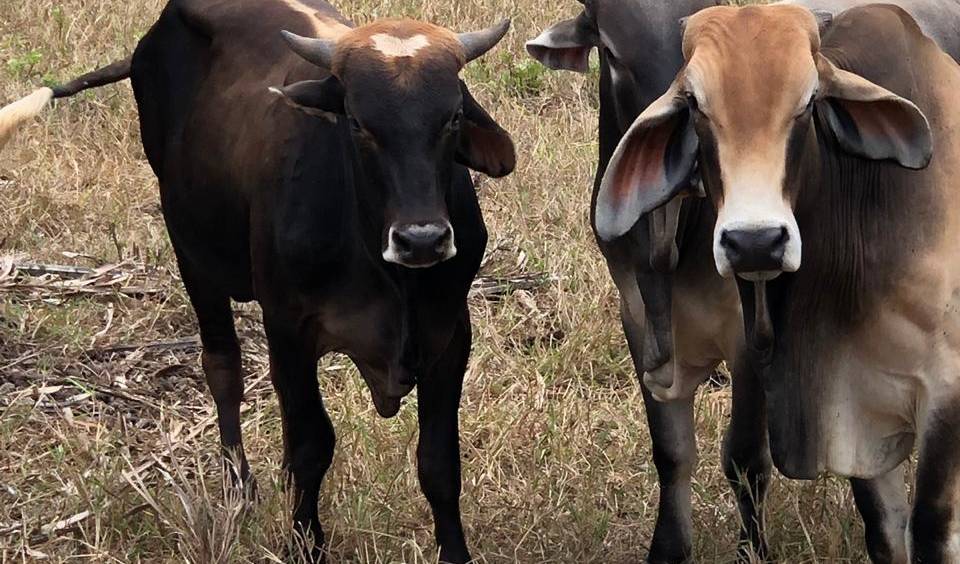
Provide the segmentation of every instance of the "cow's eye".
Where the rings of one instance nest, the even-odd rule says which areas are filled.
[[[360,133],[364,131],[363,127],[361,125],[357,119],[353,115],[348,115],[348,121],[352,131],[356,133]]]
[[[816,92],[812,94],[806,105],[801,113],[796,116],[797,120],[810,116],[816,104],[817,94]]]
[[[701,111],[699,102],[694,94],[690,92],[686,92],[685,95],[686,102],[691,112],[698,115],[706,117]]]
[[[460,110],[454,114],[449,123],[449,128],[456,130],[461,128],[463,117],[463,112],[464,111]]]

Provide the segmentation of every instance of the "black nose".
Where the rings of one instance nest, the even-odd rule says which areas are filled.
[[[411,224],[395,227],[391,232],[391,245],[399,262],[409,266],[428,266],[449,258],[452,246],[452,230],[449,224],[431,223],[429,224]]]
[[[789,237],[786,227],[744,230],[728,230],[723,232],[721,236],[721,244],[734,272],[749,272],[776,271],[781,270],[784,255]]]

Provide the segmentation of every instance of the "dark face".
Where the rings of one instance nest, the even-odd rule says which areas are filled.
[[[411,268],[428,268],[456,256],[456,235],[448,210],[452,176],[457,163],[498,178],[511,172],[515,165],[515,151],[509,135],[478,105],[458,76],[464,64],[493,47],[507,31],[509,22],[478,32],[457,35],[431,24],[406,20],[373,23],[360,28],[326,28],[329,39],[309,39],[286,33],[285,37],[293,50],[309,61],[331,72],[326,80],[301,82],[275,90],[286,102],[311,114],[350,122],[350,138],[355,150],[359,195],[367,223],[379,226],[384,261]]]
[[[391,82],[384,79],[390,69],[375,64],[351,65],[342,78],[346,93],[344,109],[351,128],[351,135],[359,160],[358,174],[363,176],[370,210],[379,210],[382,215],[382,256],[385,261],[409,267],[428,267],[456,256],[456,240],[447,209],[451,178],[463,122],[463,102],[456,67],[449,63],[424,64],[424,69],[412,68],[419,60],[387,62],[402,73],[400,80]]]
[[[558,23],[544,31],[541,35],[527,43],[527,51],[536,59],[552,69],[588,72],[590,50],[597,48],[610,73],[611,92],[621,133],[625,131],[640,112],[667,88],[683,62],[680,53],[681,31],[679,21],[701,9],[716,4],[716,0],[672,0],[668,2],[656,0],[585,0],[580,14],[575,18]]]

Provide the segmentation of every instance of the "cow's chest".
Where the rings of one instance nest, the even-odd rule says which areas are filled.
[[[439,273],[414,272],[390,272],[386,268],[344,268],[320,291],[305,295],[301,317],[314,325],[313,335],[318,339],[316,345],[321,354],[336,352],[347,354],[356,365],[368,386],[380,415],[391,416],[399,409],[400,402],[446,353],[458,324],[466,321],[466,296],[471,277]]]

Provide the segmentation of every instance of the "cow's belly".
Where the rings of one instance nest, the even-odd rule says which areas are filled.
[[[923,294],[910,290],[908,294],[901,292],[885,301],[878,314],[838,351],[832,366],[827,367],[820,414],[822,469],[846,476],[875,477],[891,470],[907,458],[930,410],[940,408],[939,398],[956,397],[960,384],[960,354],[960,320],[955,312],[960,311],[957,293],[932,283]]]
[[[908,457],[913,447],[916,430],[916,402],[919,390],[918,379],[913,375],[878,370],[872,363],[866,363],[856,354],[847,355],[830,370],[820,397],[821,405],[819,412],[821,470],[852,477],[871,478],[887,473]]]
[[[165,221],[169,236],[183,267],[192,268],[194,276],[215,284],[237,301],[247,301],[253,298],[249,240],[249,228],[245,202],[235,194],[229,195],[226,191],[183,184],[173,185],[165,184],[160,187]]]

